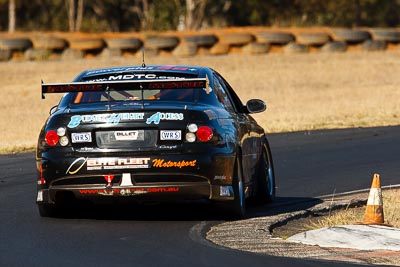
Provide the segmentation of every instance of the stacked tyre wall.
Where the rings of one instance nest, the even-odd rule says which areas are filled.
[[[146,56],[172,55],[186,57],[201,55],[223,55],[232,53],[253,54],[282,53],[298,53],[364,51],[383,51],[389,49],[400,49],[400,30],[393,28],[376,28],[350,29],[344,28],[316,29],[235,28],[198,32],[172,32],[151,34],[147,33],[118,34],[114,33],[85,34],[55,33],[20,33],[11,35],[4,33],[0,34],[0,61],[25,60],[80,59],[80,58],[133,56],[140,54],[143,47],[146,52]]]

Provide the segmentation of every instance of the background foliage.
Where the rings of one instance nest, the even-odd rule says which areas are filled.
[[[356,26],[379,27],[396,27],[400,25],[400,0],[267,0],[97,0],[0,0],[0,31],[10,30],[10,13],[15,12],[15,31],[75,31],[94,32],[107,31],[116,32],[153,30],[158,31],[182,29],[194,29],[229,26],[252,26],[256,25],[269,26],[331,26],[335,27],[340,26],[351,27]],[[71,20],[77,20],[80,11],[82,15],[82,21],[71,28]],[[79,11],[79,2],[83,4]],[[12,3],[14,7],[9,8]]]

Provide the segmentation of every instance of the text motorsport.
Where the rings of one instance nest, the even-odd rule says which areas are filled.
[[[87,170],[106,170],[129,169],[145,169],[150,168],[150,158],[87,158],[81,157],[72,162],[66,172],[68,174],[76,174],[86,164]],[[156,158],[151,161],[153,168],[174,168],[195,167],[197,166],[197,160],[184,160],[176,161],[161,159]]]

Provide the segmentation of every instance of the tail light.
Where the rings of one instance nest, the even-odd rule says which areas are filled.
[[[192,123],[187,126],[188,131],[186,134],[186,141],[191,143],[196,141],[196,139],[202,142],[206,142],[210,141],[213,136],[213,131],[210,127],[206,126],[202,126],[198,127],[197,125]]]
[[[207,126],[200,126],[196,133],[198,139],[202,142],[208,142],[213,136],[213,132],[211,128]]]
[[[46,133],[45,138],[45,142],[50,146],[55,146],[59,143],[62,146],[66,146],[69,144],[69,140],[67,136],[66,135],[66,130],[64,127],[60,127],[56,130],[58,131],[52,130],[50,130]]]
[[[46,143],[50,146],[54,146],[58,143],[59,139],[59,137],[56,131],[52,130],[51,130],[46,133],[45,138]]]

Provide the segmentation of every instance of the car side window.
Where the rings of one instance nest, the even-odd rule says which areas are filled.
[[[232,112],[236,112],[235,108],[230,97],[227,92],[226,86],[217,75],[214,75],[214,87],[215,93],[219,102],[224,106],[227,111]]]
[[[222,85],[223,83],[225,90],[230,97],[232,105],[235,107],[236,111],[242,113],[247,113],[245,112],[243,104],[240,99],[237,95],[233,89],[229,84],[220,74],[216,73],[215,73],[219,79]]]

